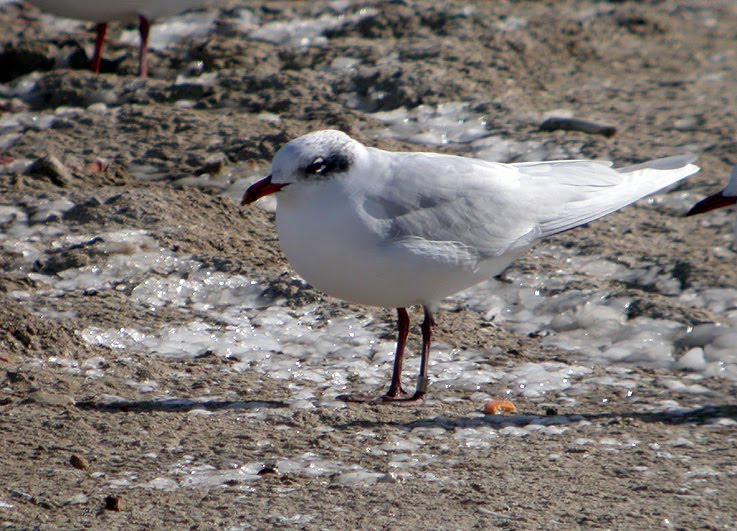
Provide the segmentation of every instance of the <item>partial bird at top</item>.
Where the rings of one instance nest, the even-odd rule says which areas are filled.
[[[112,20],[124,20],[139,19],[139,29],[141,41],[139,55],[139,74],[142,78],[147,76],[148,38],[151,21],[159,17],[172,16],[192,8],[207,4],[212,0],[92,0],[88,1],[76,0],[27,0],[29,4],[33,5],[44,11],[57,16],[92,21],[97,23],[96,30],[97,34],[94,53],[90,69],[99,74],[103,46],[107,30],[108,22]]]
[[[303,136],[284,145],[272,160],[271,175],[249,187],[242,200],[245,205],[273,193],[277,199],[276,222],[280,245],[294,269],[313,286],[333,296],[356,303],[397,308],[399,330],[391,386],[382,401],[418,400],[425,396],[428,384],[428,361],[434,321],[433,308],[440,300],[503,272],[514,259],[542,238],[566,231],[600,218],[697,172],[693,156],[676,156],[614,170],[609,163],[577,160],[503,164],[456,156],[428,153],[393,152],[367,147],[339,131],[325,130]],[[401,378],[404,350],[409,328],[408,306],[421,305],[424,310],[420,374],[414,395],[404,399]]]

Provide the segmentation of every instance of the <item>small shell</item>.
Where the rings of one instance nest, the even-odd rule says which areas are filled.
[[[488,414],[515,413],[517,410],[514,404],[507,400],[492,400],[487,403],[484,408],[484,413]]]

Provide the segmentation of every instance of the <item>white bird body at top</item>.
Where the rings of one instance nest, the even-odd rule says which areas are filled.
[[[96,22],[108,22],[114,20],[133,20],[139,16],[143,16],[150,20],[161,17],[172,16],[191,8],[206,4],[206,0],[95,0],[91,1],[69,0],[26,0],[31,4],[46,12],[58,16]]]
[[[401,361],[409,325],[405,307],[421,304],[425,310],[421,372],[418,387],[411,399],[423,398],[427,385],[427,360],[434,321],[431,310],[440,300],[504,271],[514,259],[540,239],[580,226],[621,208],[699,171],[692,156],[671,157],[615,170],[609,163],[577,160],[504,164],[457,156],[428,153],[393,152],[367,147],[339,131],[325,130],[303,136],[284,145],[273,159],[271,175],[248,188],[242,201],[245,205],[274,192],[277,199],[276,222],[280,245],[291,265],[311,285],[333,296],[355,303],[397,308],[399,313],[399,336],[392,384],[384,400],[398,400],[401,393]]]
[[[62,17],[91,21],[97,23],[96,31],[97,35],[93,57],[91,63],[91,69],[98,74],[100,70],[101,56],[107,29],[108,22],[112,20],[132,20],[138,18],[141,41],[139,56],[139,74],[144,78],[147,74],[148,40],[150,24],[156,18],[175,15],[192,8],[208,4],[213,0],[94,0],[90,1],[72,0],[25,0],[30,4],[50,14]]]

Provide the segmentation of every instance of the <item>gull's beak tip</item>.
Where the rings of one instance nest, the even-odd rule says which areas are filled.
[[[268,174],[268,176],[251,185],[245,192],[241,202],[241,206],[249,205],[264,196],[272,194],[283,188],[287,184],[277,183],[272,183],[272,176]]]
[[[243,207],[251,204],[255,200],[251,191],[250,187],[249,187],[244,194],[240,203],[240,206]]]

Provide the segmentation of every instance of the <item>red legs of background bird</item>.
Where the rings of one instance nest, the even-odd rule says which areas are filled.
[[[104,22],[96,24],[96,38],[94,54],[92,60],[91,65],[91,69],[95,74],[99,74],[101,61],[102,51],[106,34],[108,24]]]
[[[145,17],[139,15],[139,24],[140,42],[141,40],[139,55],[139,77],[147,77],[148,38],[149,40],[150,22]],[[97,34],[96,38],[94,55],[91,64],[91,70],[95,73],[99,75],[102,55],[102,51],[107,30],[108,24],[104,22],[97,24],[96,29]]]
[[[139,53],[139,77],[147,77],[148,42],[150,26],[149,20],[143,16],[139,15],[140,50]]]

